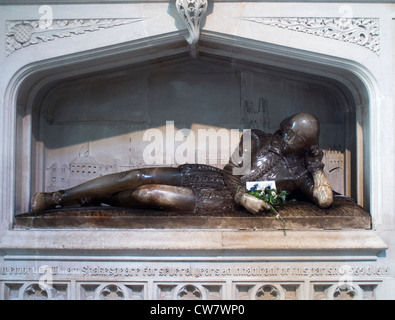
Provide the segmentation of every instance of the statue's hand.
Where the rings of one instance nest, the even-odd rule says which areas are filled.
[[[319,207],[323,208],[327,208],[331,206],[333,202],[333,193],[330,185],[328,180],[323,172],[324,171],[318,171],[313,173],[314,184],[313,193],[313,198],[315,202]]]
[[[239,192],[235,197],[236,202],[241,205],[251,213],[253,214],[257,214],[262,211],[265,210],[270,210],[270,206],[264,201],[255,197],[255,196],[249,194],[244,192]]]
[[[305,154],[305,161],[307,169],[311,172],[314,172],[318,170],[322,170],[324,166],[323,162],[322,164],[323,153],[322,149],[321,149],[318,148],[313,151]]]

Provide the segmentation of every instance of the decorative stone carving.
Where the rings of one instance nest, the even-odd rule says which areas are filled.
[[[348,300],[356,298],[360,297],[359,296],[358,292],[357,294],[357,289],[353,286],[347,284],[343,284],[335,288],[335,292],[334,290],[333,298],[336,300]]]
[[[255,295],[255,299],[260,300],[279,300],[281,296],[280,291],[273,285],[264,285],[258,289]]]
[[[113,284],[109,284],[111,285],[105,285],[105,287],[100,289],[99,291],[98,289],[99,293],[100,300],[120,300],[125,299],[125,295],[124,290],[121,289],[120,286]]]
[[[254,284],[236,284],[235,297],[236,299],[245,300],[291,300],[302,299],[300,290],[301,284],[287,284],[271,283],[259,284],[254,285]]]
[[[364,47],[379,55],[380,51],[379,19],[365,18],[330,18],[308,17],[242,17],[243,20],[249,21],[280,28],[305,33],[359,45]]]
[[[39,282],[14,280],[0,281],[0,299],[9,300],[142,300],[146,299],[163,300],[222,300],[226,299],[243,300],[302,300],[306,299],[319,300],[354,300],[358,299],[369,300],[376,300],[376,290],[380,283],[381,279],[366,278],[360,281],[352,281],[351,276],[345,281],[341,280],[345,277],[336,278],[340,281],[320,281],[315,276],[313,281],[301,279],[309,276],[310,268],[304,267],[291,267],[279,268],[275,267],[265,270],[266,276],[273,277],[272,281],[257,281],[246,277],[256,278],[255,274],[245,273],[225,282],[218,279],[207,281],[194,280],[186,283],[178,277],[170,281],[158,281],[153,267],[146,275],[151,280],[139,278],[137,282],[126,282],[124,278],[119,281],[106,281],[105,272],[109,272],[111,268],[95,268],[96,272],[103,272],[96,281],[83,281],[66,279],[68,275],[63,275],[64,279],[59,282],[50,282],[47,286],[43,286]],[[299,276],[293,276],[293,280],[281,280],[275,275],[282,274],[283,278],[288,269],[290,273],[299,273]],[[141,273],[143,269],[134,269],[136,273]],[[219,269],[213,268],[214,272],[220,272]],[[313,268],[314,272],[320,272],[317,268]],[[379,274],[385,269],[377,269]],[[323,270],[335,271],[324,267]],[[173,278],[176,273],[169,273]],[[211,269],[204,268],[208,273]],[[173,272],[179,269],[167,270]],[[129,272],[127,277],[133,276]],[[154,281],[151,288],[150,281]],[[57,277],[62,275],[56,273]]]
[[[340,283],[334,284],[320,284],[314,285],[314,300],[350,300],[371,299],[375,299],[374,293],[374,289],[375,285],[359,285],[353,282],[347,283]]]
[[[202,299],[202,293],[200,289],[197,286],[193,285],[185,285],[179,290],[177,295],[178,299],[183,300],[198,300]]]
[[[42,283],[36,282],[25,282],[27,283],[19,282],[10,282],[6,284],[4,289],[5,293],[4,298],[6,300],[64,300],[69,299],[68,294],[68,284],[64,283],[53,283],[49,286],[43,286]]]
[[[47,290],[40,286],[36,283],[34,284],[30,284],[24,291],[23,298],[25,299],[44,300],[48,299],[48,295],[49,295]]]
[[[80,285],[79,290],[79,295],[81,300],[140,300],[144,299],[144,285],[140,285],[128,283],[84,283]]]
[[[223,284],[207,283],[188,283],[186,284],[164,283],[162,284],[158,284],[157,289],[157,296],[154,297],[155,299],[164,300],[219,300],[223,299],[222,293],[223,289]]]
[[[176,0],[176,7],[179,14],[183,20],[187,27],[189,32],[189,37],[186,39],[189,44],[194,45],[198,42],[200,31],[200,24],[202,17],[206,12],[208,4],[208,0]]]
[[[16,50],[32,45],[72,36],[114,27],[141,21],[141,18],[132,18],[128,19],[80,19],[58,20],[53,20],[51,25],[44,29],[40,24],[38,20],[29,20],[17,21],[11,20],[6,22],[6,55],[8,56]]]

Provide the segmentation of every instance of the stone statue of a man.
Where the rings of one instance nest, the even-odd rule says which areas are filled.
[[[251,130],[251,149],[243,149],[243,136],[240,143],[238,162],[230,160],[223,170],[211,166],[199,164],[186,164],[176,168],[162,167],[136,169],[124,172],[111,174],[94,179],[72,188],[49,193],[38,192],[32,197],[31,206],[32,212],[37,213],[59,206],[92,205],[103,203],[115,206],[160,209],[193,213],[228,212],[241,206],[254,214],[270,208],[265,202],[249,194],[245,188],[245,181],[275,180],[277,188],[291,192],[297,191],[302,193],[322,208],[329,207],[333,201],[332,190],[323,171],[322,153],[318,145],[320,128],[318,120],[309,113],[298,113],[282,121],[279,130],[272,135],[258,130]],[[234,169],[242,167],[245,161],[251,161],[251,169],[243,175],[233,175]]]

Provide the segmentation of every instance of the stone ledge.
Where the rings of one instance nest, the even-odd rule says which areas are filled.
[[[304,255],[353,255],[374,256],[388,247],[371,229],[371,218],[369,213],[348,198],[336,197],[334,204],[330,209],[321,209],[309,203],[303,202],[291,203],[279,210],[286,223],[287,230],[285,236],[282,222],[269,215],[252,215],[244,211],[198,215],[159,211],[108,207],[55,209],[38,216],[30,213],[15,216],[13,229],[5,230],[0,235],[0,248],[7,252],[51,252],[59,250],[59,254],[70,252],[88,252],[88,254],[104,254],[115,255],[119,254],[142,255],[154,251],[159,255],[174,253],[204,255],[250,255],[254,256]]]
[[[14,229],[99,229],[103,228],[112,229],[174,229],[189,230],[193,229],[204,230],[218,229],[223,230],[276,230],[284,228],[283,223],[268,213],[257,215],[252,215],[245,211],[229,212],[225,213],[191,214],[149,210],[142,210],[127,208],[117,208],[105,206],[100,207],[74,208],[66,208],[49,210],[39,215],[28,213],[17,215],[14,220]],[[349,198],[336,196],[332,207],[325,209],[321,209],[311,203],[300,201],[291,202],[278,210],[285,222],[287,230],[331,230],[364,229],[370,230],[372,227],[370,214]]]
[[[0,235],[0,249],[5,253],[16,253],[37,254],[46,252],[60,254],[70,252],[90,252],[94,254],[127,254],[134,255],[146,252],[156,252],[160,254],[171,254],[171,252],[195,252],[196,254],[214,252],[221,255],[242,252],[254,255],[274,254],[276,255],[301,253],[314,255],[337,254],[375,255],[388,248],[384,241],[372,230],[326,231],[288,231],[286,237],[282,231],[250,231],[190,230],[186,231],[176,230],[99,230],[42,230],[8,230]]]
[[[228,215],[220,217],[216,216],[209,217],[205,216],[190,216],[183,214],[148,215],[144,214],[128,215],[114,215],[110,217],[101,209],[97,209],[86,213],[82,215],[75,211],[68,212],[67,214],[60,212],[53,212],[49,215],[38,217],[26,215],[15,218],[14,228],[19,229],[60,229],[64,228],[73,229],[99,229],[103,228],[112,229],[183,229],[187,230],[196,229],[205,230],[209,229],[254,230],[274,230],[283,229],[282,222],[271,216],[241,216]],[[356,217],[347,216],[343,217],[335,216],[326,216],[320,217],[314,216],[306,217],[282,217],[286,223],[286,230],[326,230],[371,229],[371,220],[370,216]]]

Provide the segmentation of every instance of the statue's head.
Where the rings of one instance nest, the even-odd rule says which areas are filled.
[[[282,152],[284,155],[291,154],[303,154],[317,148],[319,143],[320,126],[318,120],[312,115],[308,113],[298,113],[294,115],[283,120],[280,125],[280,129],[282,133]]]

